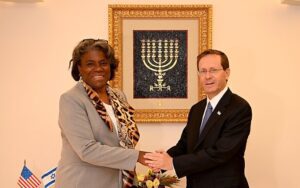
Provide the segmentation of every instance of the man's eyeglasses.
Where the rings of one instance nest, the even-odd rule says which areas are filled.
[[[204,69],[198,71],[198,74],[201,76],[203,76],[207,74],[208,73],[212,75],[215,75],[218,71],[223,70],[222,68],[218,69],[214,68],[212,68],[208,70]]]

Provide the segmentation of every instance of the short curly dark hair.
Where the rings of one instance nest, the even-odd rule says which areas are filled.
[[[69,62],[69,69],[71,66],[71,74],[74,80],[77,81],[80,79],[80,74],[78,69],[78,65],[80,65],[82,56],[87,52],[94,49],[102,51],[105,55],[105,57],[109,60],[110,64],[110,69],[111,73],[110,80],[111,80],[115,77],[115,73],[118,66],[119,62],[115,57],[114,49],[108,44],[107,40],[99,39],[84,39],[75,47],[73,51],[72,58]]]

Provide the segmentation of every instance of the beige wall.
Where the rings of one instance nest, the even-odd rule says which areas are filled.
[[[60,94],[75,84],[68,71],[68,63],[73,47],[80,39],[89,37],[100,38],[108,38],[107,15],[107,5],[115,3],[140,3],[156,4],[160,3],[181,4],[182,0],[157,1],[153,0],[120,1],[98,0],[83,1],[79,0],[45,0],[41,3],[17,4],[0,1],[0,81],[1,85],[0,112],[0,141],[1,145],[0,164],[1,187],[17,187],[16,183],[25,158],[29,167],[38,177],[49,168],[56,166],[60,153],[60,137],[57,123],[58,101]],[[246,153],[246,171],[251,187],[256,188],[300,188],[300,165],[299,161],[300,157],[300,125],[299,104],[300,86],[299,82],[300,60],[299,50],[300,38],[300,7],[281,4],[279,0],[228,0],[224,1],[214,0],[199,1],[195,0],[186,0],[185,4],[202,3],[213,4],[213,47],[225,51],[230,59],[232,72],[229,85],[232,90],[247,99],[253,107],[253,118],[252,129]],[[138,148],[146,150],[153,150],[157,148],[166,149],[176,143],[185,124],[139,124],[142,137]]]

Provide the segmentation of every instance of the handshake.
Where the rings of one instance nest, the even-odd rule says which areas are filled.
[[[138,162],[150,168],[155,172],[159,172],[161,170],[172,170],[173,168],[173,159],[166,151],[162,150],[158,150],[152,153],[150,152],[139,151],[139,153]]]

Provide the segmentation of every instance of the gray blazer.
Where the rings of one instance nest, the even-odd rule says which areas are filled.
[[[134,170],[138,157],[138,151],[133,149],[124,149],[120,146],[117,134],[115,129],[113,132],[109,131],[108,127],[100,117],[94,107],[87,95],[85,90],[81,83],[77,83],[73,88],[65,93],[60,97],[59,110],[59,125],[61,130],[62,144],[61,160],[59,162],[56,174],[56,188],[122,188],[122,180],[121,169],[130,170]],[[120,96],[125,96],[120,92]]]

